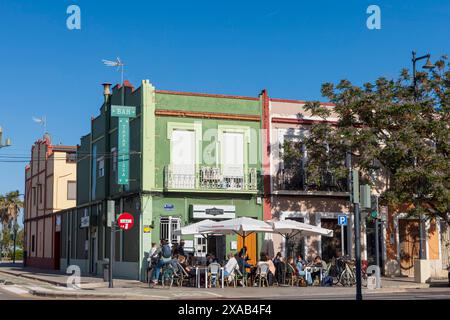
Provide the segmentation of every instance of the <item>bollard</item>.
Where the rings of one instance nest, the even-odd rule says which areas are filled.
[[[376,289],[377,287],[377,281],[376,277],[371,275],[367,277],[367,288],[370,290]]]
[[[376,288],[381,288],[381,276],[380,267],[376,265],[372,265],[367,268],[367,274],[369,275],[375,274],[376,282]],[[369,279],[369,276],[368,277]]]

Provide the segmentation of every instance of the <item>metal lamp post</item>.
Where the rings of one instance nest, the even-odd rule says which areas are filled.
[[[416,62],[420,60],[427,59],[426,64],[421,68],[425,69],[430,70],[434,68],[434,64],[430,62],[430,54],[428,54],[418,57],[416,57],[416,52],[414,51],[412,52],[413,74],[413,80],[414,98],[416,102],[417,100],[417,81],[416,66]],[[423,246],[424,231],[423,228],[423,218],[422,214],[420,214],[419,221],[419,232],[420,236],[419,243],[419,258],[420,260],[424,259]]]
[[[362,292],[361,269],[361,237],[360,218],[359,195],[359,174],[358,170],[352,169],[352,163],[351,150],[348,150],[346,157],[346,165],[349,170],[349,177],[348,185],[349,191],[350,205],[354,204],[353,205],[354,215],[354,222],[355,244],[355,256],[356,278],[356,300],[362,300]]]
[[[417,98],[417,81],[416,66],[416,62],[420,60],[427,59],[427,61],[425,65],[422,68],[430,70],[434,68],[434,65],[431,63],[430,58],[430,54],[424,55],[420,57],[416,57],[416,52],[414,51],[412,52],[413,72],[413,81],[415,98]]]

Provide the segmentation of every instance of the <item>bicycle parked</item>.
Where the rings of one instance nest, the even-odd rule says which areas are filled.
[[[356,283],[356,262],[348,256],[343,256],[345,257],[334,258],[327,268],[327,272],[333,279],[333,285],[341,284],[343,286],[354,286]],[[367,271],[368,263],[364,260],[361,265],[361,276],[362,286],[367,286]]]

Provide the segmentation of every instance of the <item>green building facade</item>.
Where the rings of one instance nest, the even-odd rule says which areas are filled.
[[[261,134],[262,98],[190,93],[157,90],[147,79],[135,90],[127,80],[123,86],[115,86],[110,94],[107,83],[104,92],[104,102],[97,117],[91,120],[91,133],[82,137],[78,148],[77,171],[77,207],[61,212],[61,270],[72,264],[79,265],[83,274],[102,274],[104,258],[109,258],[110,244],[110,229],[106,223],[107,200],[115,200],[115,213],[128,212],[134,216],[134,225],[131,230],[116,232],[114,276],[145,280],[148,254],[153,242],[158,244],[162,238],[173,244],[185,239],[185,250],[201,258],[207,253],[214,253],[219,260],[223,260],[227,252],[240,250],[241,242],[236,236],[212,236],[207,240],[200,236],[177,236],[172,232],[177,228],[205,219],[218,220],[244,216],[263,219],[263,189],[261,175]],[[129,185],[118,185],[118,119],[111,116],[111,105],[135,106],[136,117],[130,119]],[[252,259],[257,259],[263,240],[259,234],[245,241]]]

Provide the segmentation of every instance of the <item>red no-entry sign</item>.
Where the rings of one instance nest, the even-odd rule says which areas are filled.
[[[130,213],[124,212],[118,218],[118,224],[121,229],[128,230],[132,228],[134,223],[134,218]]]

